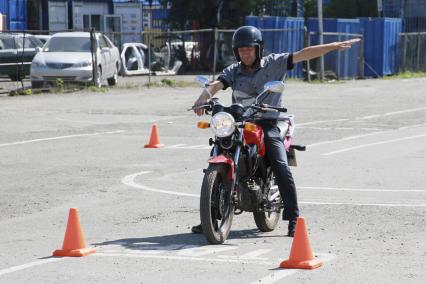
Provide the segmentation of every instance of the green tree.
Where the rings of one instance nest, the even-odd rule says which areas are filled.
[[[324,16],[332,18],[347,18],[368,17],[373,17],[377,16],[377,10],[376,1],[366,0],[332,0],[329,5],[326,6],[324,10]]]
[[[163,5],[167,4],[167,2],[171,2],[171,8],[169,14],[168,21],[172,28],[177,29],[185,29],[192,28],[192,23],[196,22],[199,28],[210,28],[214,27],[227,28],[234,28],[240,26],[244,23],[245,16],[252,14],[257,15],[264,15],[265,7],[274,0],[168,0],[162,0]]]

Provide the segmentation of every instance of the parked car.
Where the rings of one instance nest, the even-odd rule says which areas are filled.
[[[9,76],[11,80],[15,81],[20,80],[25,76],[30,74],[30,66],[33,58],[43,45],[41,41],[29,34],[13,33],[0,33],[0,75]]]
[[[61,79],[65,82],[90,83],[93,79],[93,69],[96,73],[96,86],[100,87],[106,79],[109,86],[117,84],[121,63],[120,60],[119,50],[111,41],[108,37],[100,33],[95,33],[95,55],[92,59],[90,32],[65,32],[55,34],[47,41],[42,50],[34,58],[31,65],[31,80],[33,88],[41,88],[46,83],[55,83],[57,79]],[[96,62],[95,69],[93,62]]]
[[[47,40],[51,38],[51,35],[34,35],[36,38],[40,40],[43,44],[44,45],[47,41]]]

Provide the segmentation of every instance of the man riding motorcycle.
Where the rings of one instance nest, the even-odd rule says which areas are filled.
[[[293,68],[294,64],[321,56],[333,50],[344,50],[350,48],[352,44],[359,41],[359,39],[332,43],[308,47],[294,53],[287,53],[273,54],[263,57],[263,46],[262,33],[254,26],[243,26],[236,30],[232,39],[232,46],[235,58],[238,62],[226,67],[216,80],[212,82],[203,91],[194,104],[196,115],[204,115],[204,109],[196,107],[203,105],[219,91],[231,87],[233,91],[232,98],[233,103],[240,103],[244,106],[248,106],[253,103],[256,97],[262,90],[265,83],[269,81],[281,81],[285,79],[287,72]],[[263,127],[266,152],[282,198],[284,207],[283,220],[288,220],[288,236],[293,237],[295,232],[296,219],[299,215],[296,188],[292,174],[288,165],[286,152],[283,142],[280,137],[280,131],[278,127],[278,112],[267,112],[262,114],[257,123]],[[273,106],[281,107],[281,94],[273,94],[265,97],[263,103]],[[202,233],[201,225],[192,227],[192,233]]]

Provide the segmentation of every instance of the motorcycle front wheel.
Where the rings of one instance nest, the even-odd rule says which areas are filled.
[[[231,199],[230,188],[232,183],[227,179],[227,175],[228,165],[224,164],[211,164],[205,172],[201,190],[200,201],[200,214],[202,229],[205,236],[209,243],[214,244],[222,244],[228,237],[232,223],[234,212],[234,206]]]

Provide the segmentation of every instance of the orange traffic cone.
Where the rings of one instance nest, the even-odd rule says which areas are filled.
[[[62,249],[60,250],[56,250],[53,252],[53,256],[64,256],[79,257],[88,255],[95,252],[95,248],[86,248],[83,232],[80,225],[80,222],[76,208],[70,208],[68,221],[64,239]]]
[[[153,124],[152,127],[150,139],[148,144],[145,145],[144,148],[159,148],[164,147],[164,144],[160,144],[159,135],[158,136],[157,125],[155,124]]]
[[[314,258],[310,241],[308,235],[304,217],[299,217],[297,220],[295,233],[292,245],[289,259],[281,262],[279,267],[283,268],[310,269],[314,269],[319,267],[323,264],[321,260]]]

